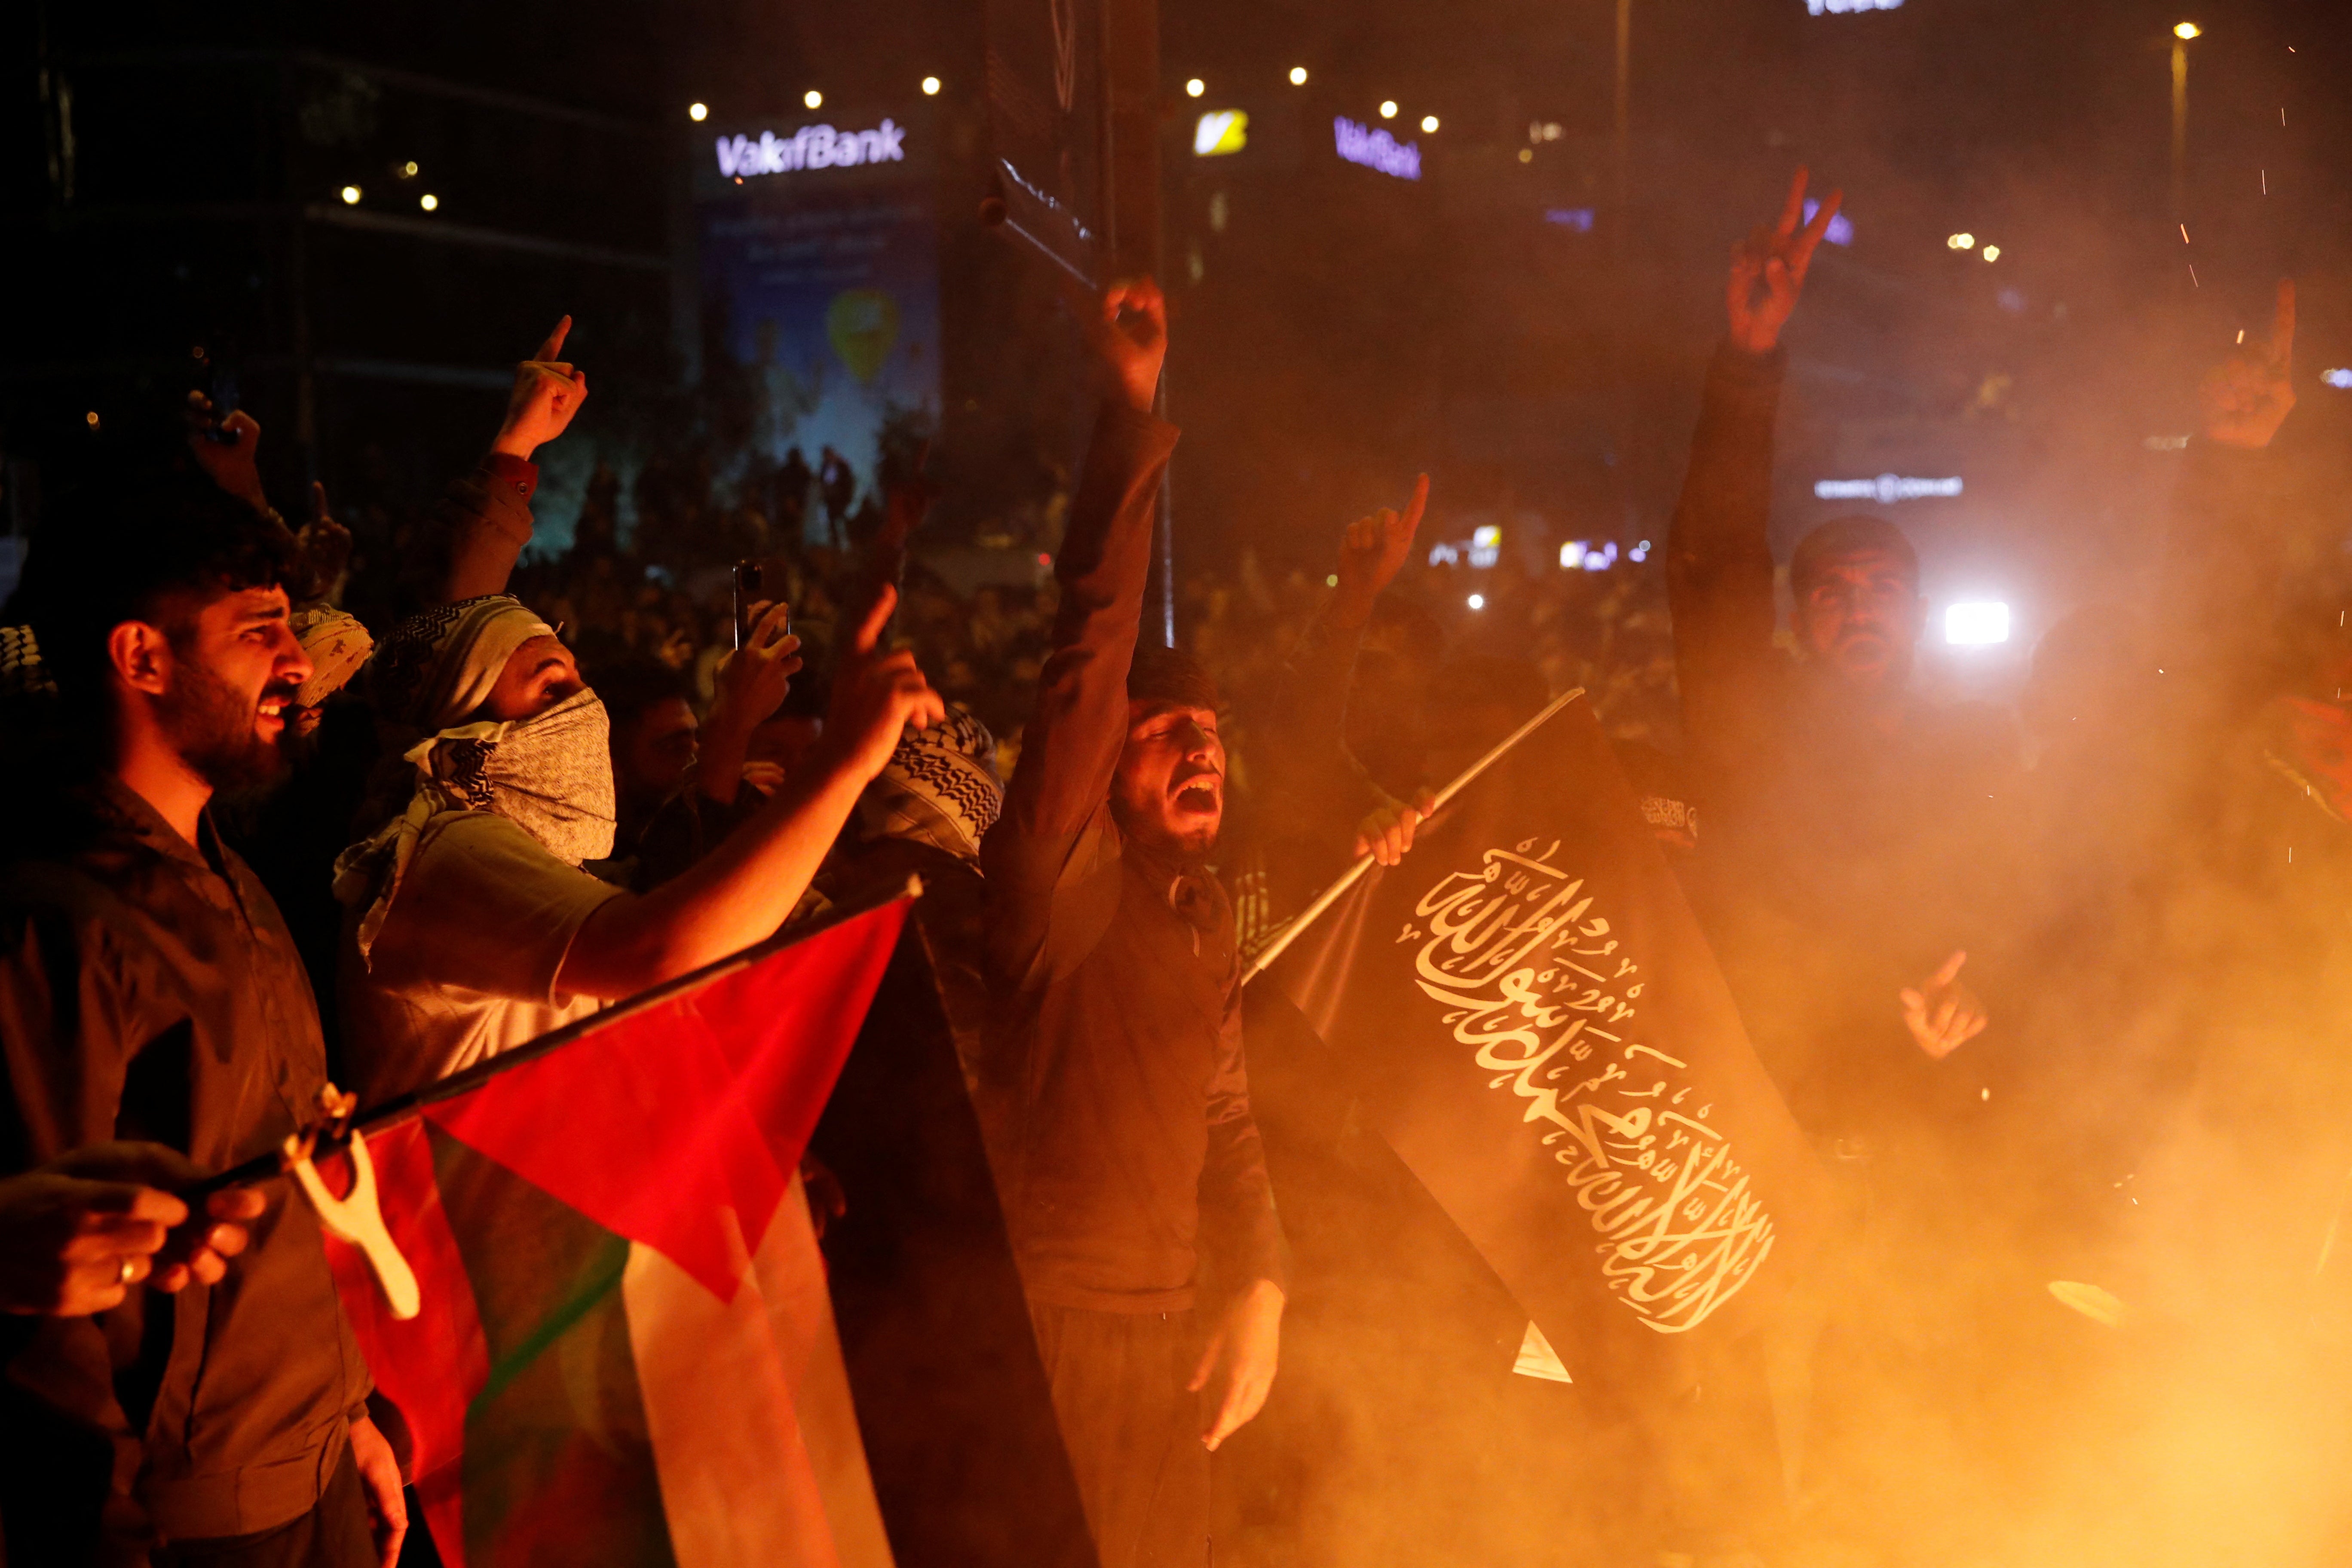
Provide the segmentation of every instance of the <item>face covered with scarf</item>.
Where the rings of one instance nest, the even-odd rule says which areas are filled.
[[[559,859],[573,865],[611,855],[616,809],[606,714],[552,629],[509,595],[491,595],[424,612],[404,623],[378,648],[373,673],[379,715],[400,732],[403,757],[413,768],[413,792],[404,810],[337,862],[337,895],[350,903],[373,899],[360,929],[363,952],[380,926],[426,824],[443,811],[486,810],[509,817]]]

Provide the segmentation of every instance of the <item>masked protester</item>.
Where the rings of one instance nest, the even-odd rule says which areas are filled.
[[[613,852],[615,795],[605,711],[555,630],[509,595],[485,595],[419,614],[384,640],[373,672],[380,721],[397,731],[405,773],[374,814],[379,826],[338,862],[337,894],[348,911],[341,983],[348,1051],[366,1099],[383,1098],[435,1080],[618,1000],[704,966],[772,934],[799,900],[867,781],[884,766],[906,725],[933,722],[942,710],[909,656],[877,647],[895,596],[885,598],[845,651],[824,736],[814,753],[739,828],[680,876],[639,897],[581,869]]]
[[[291,938],[265,888],[214,830],[209,806],[219,791],[260,784],[280,766],[285,714],[313,668],[289,628],[285,532],[202,479],[182,475],[114,489],[47,522],[31,554],[25,594],[68,742],[37,838],[21,834],[0,883],[0,1145],[12,1174],[41,1163],[57,1181],[13,1184],[9,1211],[37,1231],[79,1205],[78,1235],[118,1235],[113,1292],[71,1245],[55,1255],[61,1272],[8,1307],[56,1314],[5,1325],[7,1379],[0,1384],[0,1510],[12,1562],[389,1564],[405,1526],[397,1462],[365,1412],[368,1375],[341,1315],[315,1215],[283,1185],[237,1202],[235,1237],[161,1192],[91,1191],[90,1178],[175,1184],[270,1152],[313,1113],[327,1071],[316,1006]],[[103,1147],[121,1138],[163,1147],[110,1161]],[[180,1227],[161,1244],[138,1223]]]
[[[1274,1376],[1283,1296],[1277,1229],[1244,1068],[1233,911],[1203,860],[1221,826],[1225,782],[1213,685],[1193,661],[1168,650],[1136,651],[1158,480],[1177,433],[1150,415],[1164,345],[1164,316],[1156,287],[1116,286],[1102,302],[1096,342],[1118,390],[1103,410],[1058,560],[1061,605],[1020,765],[982,850],[989,902],[992,1053],[1012,1062],[1011,1148],[999,1153],[1009,1226],[1070,1458],[1102,1562],[1125,1568],[1202,1563],[1208,1550],[1208,1449],[1256,1414]]]

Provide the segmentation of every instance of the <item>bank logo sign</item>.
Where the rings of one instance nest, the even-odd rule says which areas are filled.
[[[1391,176],[1408,180],[1418,180],[1421,173],[1421,153],[1416,142],[1399,143],[1387,130],[1371,128],[1343,116],[1335,118],[1335,143],[1339,157]]]
[[[756,141],[740,134],[717,139],[716,149],[719,169],[722,177],[741,178],[829,168],[905,162],[905,129],[886,117],[877,128],[861,131],[840,131],[829,124],[803,126],[787,139],[781,139],[772,132],[762,132]]]
[[[1961,477],[1928,478],[1907,477],[1886,473],[1873,479],[1818,480],[1813,487],[1816,497],[1822,500],[1868,500],[1885,504],[1917,499],[1956,497],[1963,493],[1964,484]]]

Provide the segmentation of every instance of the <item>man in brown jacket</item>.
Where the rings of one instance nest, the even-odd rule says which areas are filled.
[[[219,788],[260,781],[277,763],[285,710],[310,667],[287,626],[285,533],[202,479],[181,473],[118,486],[79,515],[52,518],[32,555],[26,590],[66,720],[79,731],[53,803],[16,827],[0,882],[0,1171],[17,1173],[119,1139],[163,1144],[210,1173],[267,1152],[313,1114],[326,1068],[315,1002],[284,922],[262,886],[213,830],[206,807]],[[106,1310],[0,1322],[0,1511],[11,1563],[390,1565],[405,1526],[397,1462],[364,1411],[369,1377],[341,1317],[315,1215],[283,1184],[271,1184],[235,1265],[167,1297],[141,1288]],[[136,1285],[152,1265],[127,1247],[119,1279]]]
[[[1003,1113],[1007,1217],[1066,1443],[1104,1568],[1193,1568],[1207,1556],[1208,1451],[1257,1413],[1275,1374],[1283,1296],[1279,1236],[1244,1068],[1234,921],[1229,901],[1202,862],[1223,821],[1224,763],[1213,684],[1192,661],[1164,648],[1136,651],[1159,480],[1178,433],[1150,415],[1165,344],[1159,289],[1148,281],[1110,289],[1093,333],[1116,393],[1105,403],[1056,567],[1062,599],[1021,762],[981,852],[989,903],[990,1056],[1014,1100]]]

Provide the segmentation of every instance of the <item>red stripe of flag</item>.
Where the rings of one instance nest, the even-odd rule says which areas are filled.
[[[731,1299],[744,1267],[742,1242],[763,1237],[858,1031],[905,921],[907,902],[902,899],[656,1006],[638,1010],[424,1112],[436,1125],[612,1232],[661,1251],[723,1300]],[[739,1230],[731,1235],[720,1210],[732,1208]]]
[[[411,1443],[411,1475],[428,1523],[447,1568],[464,1568],[460,1458],[467,1408],[488,1377],[488,1357],[471,1284],[438,1191],[425,1126],[412,1120],[367,1140],[388,1231],[418,1278],[425,1310],[411,1321],[394,1318],[360,1249],[329,1236],[326,1242],[344,1310],[380,1393],[398,1407]]]

